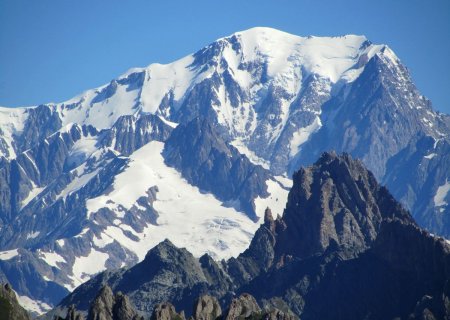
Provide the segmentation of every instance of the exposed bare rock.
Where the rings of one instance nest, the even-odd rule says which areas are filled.
[[[55,316],[54,319],[55,320],[84,320],[85,318],[81,313],[77,312],[74,305],[71,305],[68,309],[67,314],[64,318],[59,316]]]
[[[241,154],[220,135],[217,128],[205,118],[195,118],[189,122],[178,126],[167,140],[165,147],[165,159],[167,164],[178,169],[186,180],[203,190],[210,191],[223,201],[239,201],[242,210],[253,219],[257,219],[255,208],[253,200],[258,196],[263,198],[268,196],[266,181],[270,178],[270,172],[262,167],[254,164],[245,156]]]
[[[249,294],[245,293],[240,296],[232,300],[225,319],[228,320],[232,320],[242,318],[246,319],[251,317],[257,314],[261,313],[261,309],[258,304],[254,297]]]
[[[267,320],[292,320],[297,319],[295,316],[287,313],[285,313],[279,310],[273,310],[269,312],[264,314],[262,317],[262,319]]]
[[[216,298],[208,295],[202,295],[197,301],[194,305],[194,310],[193,315],[196,320],[215,320],[221,317],[222,313],[220,305]]]
[[[31,320],[26,310],[22,308],[19,304],[16,296],[10,285],[6,283],[7,284],[0,284],[0,318],[3,320]]]
[[[128,297],[127,297],[121,293],[114,295],[110,287],[106,285],[102,289],[91,305],[88,316],[88,320],[138,320],[139,318],[135,310],[129,301]]]
[[[162,304],[157,304],[154,309],[151,319],[152,320],[183,320],[185,319],[184,312],[178,313],[176,311],[174,306],[170,303],[160,303]]]

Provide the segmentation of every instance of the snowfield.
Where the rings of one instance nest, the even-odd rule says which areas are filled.
[[[86,205],[91,215],[103,207],[108,207],[116,212],[120,212],[119,207],[130,209],[139,197],[144,196],[149,188],[157,186],[158,190],[153,207],[158,213],[157,225],[148,225],[143,233],[134,233],[140,241],[133,241],[124,234],[122,225],[108,227],[98,241],[106,243],[114,239],[133,252],[142,260],[149,249],[168,237],[176,246],[185,247],[196,256],[207,253],[218,259],[236,256],[246,248],[259,224],[252,221],[244,214],[231,207],[227,207],[212,195],[201,191],[187,182],[176,169],[167,166],[161,154],[164,144],[156,141],[152,141],[131,155],[127,168],[115,178],[113,189],[110,193],[88,200]],[[277,183],[272,181],[268,181],[270,195],[267,199],[257,199],[257,215],[262,217],[266,206],[270,206],[277,214],[282,214],[282,209],[286,202],[288,192]]]

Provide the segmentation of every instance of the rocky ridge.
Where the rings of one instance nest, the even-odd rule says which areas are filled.
[[[223,315],[219,301],[214,297],[207,295],[200,296],[194,304],[192,315],[186,318],[184,311],[177,312],[175,307],[169,302],[158,303],[154,307],[151,315],[150,320],[226,320],[242,319],[287,320],[293,320],[298,319],[291,313],[286,313],[276,309],[266,310],[261,309],[254,297],[245,293],[233,299],[230,304],[225,313]],[[126,295],[118,293],[114,296],[109,287],[105,286],[101,290],[98,295],[92,303],[87,316],[87,320],[143,320],[144,316],[138,316],[134,308],[130,304]],[[85,320],[84,315],[71,306],[68,310],[65,318],[57,316],[53,320]]]
[[[20,306],[15,293],[9,284],[5,283],[6,284],[0,284],[0,313],[1,319],[6,320],[30,320],[31,318],[28,313],[24,308]]]

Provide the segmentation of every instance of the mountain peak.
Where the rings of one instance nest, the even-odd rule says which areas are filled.
[[[279,38],[286,40],[290,39],[299,41],[302,40],[304,41],[308,39],[310,40],[315,39],[335,39],[339,41],[364,43],[369,40],[363,35],[348,34],[339,36],[316,36],[314,35],[302,36],[294,34],[274,28],[258,26],[236,32],[229,36],[217,40],[228,39],[234,37],[241,37],[244,41],[257,38],[264,40]]]
[[[412,217],[390,194],[387,189],[379,185],[371,172],[365,168],[361,161],[355,160],[348,154],[338,155],[334,152],[325,152],[315,164],[306,168],[302,168],[293,175],[294,183],[289,195],[287,206],[282,220],[289,226],[282,234],[278,246],[287,253],[302,257],[324,251],[332,242],[336,242],[340,247],[358,251],[366,249],[377,236],[382,220],[393,218],[397,218],[409,223],[413,223]]]
[[[260,39],[267,38],[301,38],[301,37],[281,30],[269,27],[253,27],[248,29],[239,31],[234,33],[230,36],[224,38],[229,38],[235,36],[242,37],[242,38],[247,40],[251,38],[262,38]]]
[[[329,79],[333,84],[342,79],[350,83],[358,73],[350,70],[362,68],[366,62],[383,48],[383,45],[373,45],[365,36],[351,35],[336,37],[320,37],[314,36],[302,37],[271,28],[257,27],[237,32],[227,37],[219,39],[195,54],[196,60],[204,62],[209,59],[198,59],[199,54],[210,59],[224,57],[230,69],[239,70],[240,65],[253,62],[263,62],[267,64],[267,72],[269,77],[276,77],[282,75],[286,78],[286,74],[301,67],[306,72],[305,77],[309,74],[315,74]],[[232,72],[236,74],[240,72]]]
[[[170,251],[179,250],[179,248],[174,245],[168,238],[166,238],[150,250],[149,251],[147,254],[148,255],[152,253],[160,254],[162,253],[166,253]]]

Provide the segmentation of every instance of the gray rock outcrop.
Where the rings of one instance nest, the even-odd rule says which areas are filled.
[[[193,315],[194,319],[199,320],[214,320],[218,319],[222,316],[222,312],[220,304],[218,300],[214,297],[207,295],[202,295],[198,299],[194,305],[194,310]]]
[[[31,318],[25,309],[21,307],[17,299],[16,295],[10,285],[6,283],[7,284],[0,284],[0,318],[3,320],[30,320]]]
[[[86,320],[141,320],[134,308],[131,304],[127,296],[122,294],[120,292],[114,295],[110,287],[106,285],[100,291],[98,295],[92,303]]]

